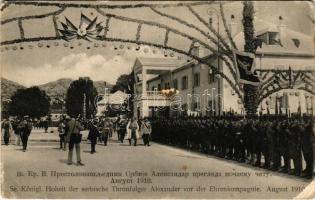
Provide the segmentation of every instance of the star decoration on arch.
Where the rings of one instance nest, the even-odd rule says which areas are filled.
[[[102,22],[97,23],[97,17],[96,17],[92,20],[90,19],[82,13],[81,12],[81,16],[80,23],[77,28],[66,16],[65,18],[65,24],[64,22],[60,22],[61,24],[63,29],[58,29],[63,39],[67,41],[70,41],[74,39],[83,39],[88,41],[97,40],[100,36],[100,34],[104,28],[101,24]]]

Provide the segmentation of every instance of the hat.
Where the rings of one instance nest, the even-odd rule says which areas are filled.
[[[28,117],[30,116],[26,115],[22,118],[30,118]]]

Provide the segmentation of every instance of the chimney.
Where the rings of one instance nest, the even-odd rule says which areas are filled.
[[[196,56],[201,58],[205,56],[205,51],[204,53],[205,49],[203,46],[202,46],[198,44],[195,44],[193,47],[192,54]]]
[[[232,37],[236,35],[237,31],[237,23],[235,21],[235,17],[232,13],[231,17],[231,21],[229,25],[229,29]]]
[[[286,36],[286,27],[287,27],[283,22],[283,17],[281,16],[279,16],[279,23],[278,27],[279,35],[280,42],[283,41]]]

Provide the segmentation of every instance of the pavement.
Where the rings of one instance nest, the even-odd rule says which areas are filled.
[[[122,144],[116,141],[115,135],[106,148],[102,143],[96,146],[97,154],[90,154],[90,144],[84,140],[81,144],[81,152],[82,160],[85,166],[67,165],[67,151],[59,150],[58,135],[52,128],[53,133],[42,133],[42,130],[34,130],[30,137],[30,143],[26,152],[21,152],[21,146],[11,145],[7,146],[1,145],[1,166],[3,172],[2,197],[7,198],[99,198],[175,198],[180,199],[195,198],[202,199],[217,198],[284,199],[289,199],[298,196],[312,181],[284,174],[273,172],[228,160],[154,143],[150,147],[144,146],[140,140],[138,146],[129,146],[126,141]],[[83,139],[87,138],[87,132],[83,132]]]

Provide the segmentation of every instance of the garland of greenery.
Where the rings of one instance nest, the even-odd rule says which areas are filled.
[[[22,23],[22,21],[20,18],[18,21],[18,25],[20,33],[21,40],[22,39],[24,39],[24,31]]]
[[[20,20],[24,20],[35,19],[44,18],[50,16],[54,16],[58,15],[64,11],[67,8],[63,7],[62,8],[56,11],[40,15],[29,16],[19,17],[12,18],[1,21],[1,25],[3,25],[7,23]]]
[[[107,17],[106,20],[104,30],[104,37],[106,37],[109,29],[109,23],[111,18],[109,17]]]
[[[28,38],[23,38],[15,40],[1,42],[1,45],[17,43],[24,42],[31,42],[43,40],[48,40],[63,39],[63,38],[57,35],[56,37],[48,37]],[[162,28],[165,28],[166,30],[174,32],[176,34],[180,35],[189,39],[190,40],[194,39],[190,36],[186,34],[180,32],[174,29],[170,29],[169,27],[165,26],[163,27],[163,25],[155,23],[152,24],[152,22],[146,22],[146,24],[156,26]],[[210,50],[216,55],[222,59],[223,61],[227,63],[227,66],[231,67],[230,63],[229,62],[225,57],[220,54],[213,48],[203,42],[199,40],[195,41],[197,42],[204,46]],[[124,17],[113,15],[105,15],[109,18],[108,19],[111,17],[115,17],[117,19],[128,21],[128,19]],[[41,16],[30,16],[22,18],[19,19],[34,18],[40,18],[45,16],[43,15],[39,15]],[[141,24],[141,20],[135,20],[134,19],[130,20],[138,23],[140,22]],[[240,95],[238,89],[235,89],[237,92],[240,97]],[[233,86],[233,83],[229,80],[228,82]],[[166,35],[165,41],[167,42],[168,40],[167,36]],[[52,14],[53,13],[49,13],[44,15],[48,15],[47,16]],[[41,47],[44,45],[40,44],[39,47]],[[16,20],[14,19],[9,19],[12,20]],[[3,22],[5,23],[9,22],[7,21],[8,22]],[[187,55],[190,56],[191,58],[191,55]],[[223,76],[224,78],[224,75],[220,75]],[[233,70],[230,71],[233,72]],[[222,72],[218,73],[219,74]]]
[[[136,36],[136,41],[139,41],[140,39],[140,35],[142,24],[138,24]]]
[[[133,22],[141,24],[144,24],[160,28],[164,29],[168,31],[172,31],[174,33],[186,38],[190,40],[195,40],[195,41],[209,49],[211,52],[223,60],[223,61],[228,67],[232,75],[235,82],[233,85],[237,85],[238,89],[238,91],[240,87],[237,81],[236,82],[237,78],[236,73],[233,69],[232,66],[225,56],[224,58],[222,53],[217,52],[217,50],[200,40],[196,38],[191,37],[191,36],[181,32],[175,29],[169,27],[165,25],[150,21],[146,21],[138,19],[129,18],[129,17],[120,16],[112,14],[108,14],[99,9],[97,9],[95,10],[105,17],[109,17],[117,19],[124,21]],[[240,94],[240,92],[237,93]]]
[[[227,54],[231,53],[232,51],[230,47],[225,41],[219,33],[199,15],[191,6],[187,6],[188,10],[201,22],[202,22],[203,25],[207,27],[210,31],[211,32],[218,38],[219,38],[219,43],[220,43],[225,47],[225,51],[227,51]]]
[[[211,42],[218,46],[224,52],[228,51],[227,50],[219,44],[221,43],[219,42],[212,37],[196,26],[192,24],[185,22],[187,21],[181,20],[181,19],[174,16],[169,15],[165,13],[163,13],[154,8],[151,8],[152,11],[161,16],[163,16],[171,19],[178,22],[179,23],[186,26],[194,29],[201,33],[201,34],[209,39],[210,39]]]
[[[223,6],[222,2],[220,0],[220,10],[221,16],[225,29],[226,32],[229,40],[233,47],[233,48],[237,50],[237,46],[236,46],[235,42],[234,42],[228,27],[227,24],[225,17]]]
[[[243,24],[245,45],[244,48],[245,52],[255,53],[256,52],[256,48],[255,44],[253,19],[254,11],[253,3],[250,1],[244,1],[243,4]],[[253,85],[248,84],[244,84],[243,89],[244,87],[244,106],[246,113],[249,117],[255,116],[258,108],[258,87]]]
[[[10,4],[20,5],[24,5],[43,6],[52,6],[63,7],[84,8],[94,8],[115,9],[126,9],[133,8],[154,7],[160,7],[164,8],[169,7],[174,7],[185,6],[189,5],[192,6],[196,6],[209,4],[212,2],[206,1],[193,2],[187,3],[189,2],[181,3],[175,3],[155,4],[147,4],[143,3],[135,4],[117,5],[101,4],[96,4],[76,3],[67,3],[51,2],[47,2],[19,1],[14,1],[10,2],[6,2]]]
[[[58,30],[57,19],[56,15],[53,15],[53,21],[55,32],[57,37],[61,35],[60,34]]]
[[[6,2],[5,2],[3,6],[2,5],[0,10],[2,11],[8,7],[9,5],[10,7],[10,3]]]
[[[167,46],[167,42],[168,44],[170,30],[166,30],[164,42],[164,46]]]
[[[226,49],[221,53],[223,53],[227,56],[230,61],[226,60],[223,60],[224,64],[225,63],[233,77],[233,78],[238,89],[241,90],[241,87],[238,81],[236,73],[236,67],[234,62],[234,58],[232,52],[232,51],[229,46],[225,41],[219,34],[217,31],[216,31],[205,21],[204,20],[192,7],[188,6],[187,7],[192,14],[207,27],[213,33],[219,38],[219,42],[220,42],[224,45]],[[226,25],[225,27],[225,31],[228,32],[229,32]],[[220,7],[221,11],[223,8],[224,7]],[[224,17],[224,13],[220,13],[223,14]],[[216,42],[217,44],[217,41]]]
[[[185,55],[192,58],[202,64],[204,64],[208,66],[212,69],[214,73],[218,74],[227,81],[236,92],[238,96],[241,96],[241,94],[238,90],[235,85],[225,74],[221,72],[210,63],[203,59],[196,56],[192,55],[185,51],[168,46],[164,46],[160,44],[157,44],[143,41],[139,41],[137,42],[133,40],[116,38],[100,37],[102,38],[98,38],[103,41],[116,42],[131,43],[135,43],[141,45],[146,45],[156,47],[162,49],[168,49],[178,53],[181,54]]]

